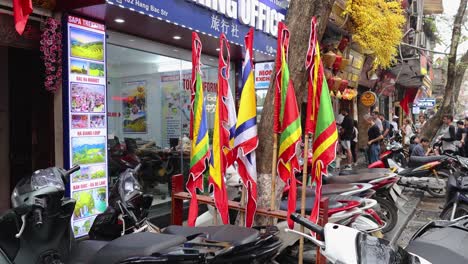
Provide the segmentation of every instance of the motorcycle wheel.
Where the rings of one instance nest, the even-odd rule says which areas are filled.
[[[437,189],[429,188],[426,190],[432,197],[439,198],[444,198],[446,195],[446,188],[445,186],[441,189]]]
[[[468,215],[468,205],[463,203],[462,204],[458,204],[455,213],[455,218],[458,218],[463,216]],[[446,210],[442,213],[441,218],[444,220],[450,220],[451,215],[452,213],[453,205],[452,203],[452,206]]]
[[[386,233],[392,230],[395,226],[397,222],[398,218],[398,213],[395,204],[388,200],[384,198],[380,197],[375,197],[375,199],[378,203],[380,205],[380,209],[377,213],[381,219],[385,222],[385,226],[380,230],[384,233]]]

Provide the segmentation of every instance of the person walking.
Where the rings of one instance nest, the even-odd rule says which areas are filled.
[[[353,133],[354,129],[353,120],[349,115],[349,111],[347,109],[343,109],[342,108],[341,113],[344,117],[342,122],[341,123],[342,132],[341,135],[341,145],[346,154],[347,164],[343,167],[346,169],[350,169],[353,162],[353,158],[351,148],[351,142],[353,139]]]
[[[371,115],[367,114],[364,117],[369,126],[368,133],[368,143],[367,141],[369,156],[369,162],[370,164],[374,162],[378,161],[380,152],[380,146],[379,141],[383,139],[383,137],[380,131],[380,129],[376,124],[373,117]]]
[[[465,121],[464,119],[465,125],[465,136],[462,140],[462,143],[464,150],[465,157],[468,157],[468,143],[465,141],[468,141],[467,134],[468,136],[468,117],[465,117]]]
[[[382,134],[385,139],[386,139],[390,138],[390,134],[391,128],[390,122],[386,120],[384,114],[380,113],[379,116],[380,121],[381,119],[382,127]]]
[[[379,112],[377,111],[373,111],[371,115],[374,120],[373,120],[376,125],[377,125],[381,133],[383,132],[383,126],[381,121],[379,117]]]
[[[454,154],[455,153],[457,149],[455,144],[456,138],[456,130],[454,126],[452,124],[453,120],[453,116],[451,115],[445,115],[442,120],[444,124],[441,129],[441,136],[439,137],[442,142],[442,153]]]
[[[404,145],[409,146],[410,144],[410,140],[411,138],[414,134],[412,126],[412,122],[411,119],[407,118],[409,119],[405,119],[404,124],[402,128],[403,137],[404,137],[403,141]]]
[[[356,166],[357,164],[357,147],[356,149],[358,142],[358,133],[359,135],[358,128],[358,124],[357,120],[354,120],[353,122],[354,126],[353,131],[353,139],[351,142],[351,150],[353,158],[353,165]]]
[[[419,135],[421,132],[421,128],[425,125],[426,121],[426,119],[424,115],[425,114],[420,114],[418,118],[418,122],[415,124],[416,130],[416,131]]]
[[[465,124],[463,120],[459,120],[458,122],[457,120],[457,126],[455,138],[456,138],[456,144],[458,151],[459,155],[464,156],[465,156],[464,149],[464,140],[466,136],[466,131]]]

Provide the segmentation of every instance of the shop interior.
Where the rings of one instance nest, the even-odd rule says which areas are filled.
[[[136,155],[142,164],[141,177],[145,193],[154,194],[153,205],[156,206],[170,203],[170,182],[171,176],[180,173],[188,176],[190,148],[188,139],[190,122],[190,94],[189,90],[191,83],[191,52],[125,34],[110,31],[108,40],[107,53],[108,150],[109,166],[108,170],[111,184],[117,179],[118,173],[122,171],[120,160],[130,159]],[[216,100],[217,68],[218,58],[202,55],[202,76],[204,83],[205,100],[208,122],[211,136],[213,125]],[[231,63],[230,89],[234,93],[235,73],[233,63]]]

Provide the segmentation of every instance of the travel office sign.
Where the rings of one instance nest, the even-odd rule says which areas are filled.
[[[76,200],[76,204],[72,219],[72,225],[75,236],[86,236],[96,216],[106,210],[108,194],[107,167],[107,127],[106,112],[107,108],[106,91],[105,31],[104,25],[74,16],[67,16],[67,46],[68,90],[64,94],[65,106],[67,106],[68,128],[64,130],[69,143],[65,151],[69,161],[69,166],[80,165],[80,170],[70,176],[70,197]]]
[[[244,45],[244,37],[247,33],[250,27],[256,28],[254,39],[254,49],[258,51],[270,54],[276,54],[276,44],[277,26],[279,22],[284,20],[287,12],[288,1],[284,0],[166,0],[162,1],[146,0],[106,0],[111,4],[116,4],[122,7],[148,15],[192,30],[196,30],[217,37],[222,33],[225,33],[229,41],[240,45]]]

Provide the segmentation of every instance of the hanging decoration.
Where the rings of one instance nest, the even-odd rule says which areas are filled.
[[[62,77],[62,39],[61,28],[60,23],[56,20],[52,18],[47,18],[43,26],[40,43],[40,51],[42,52],[42,56],[45,68],[45,72],[44,85],[46,90],[51,92],[55,92],[61,87]]]

